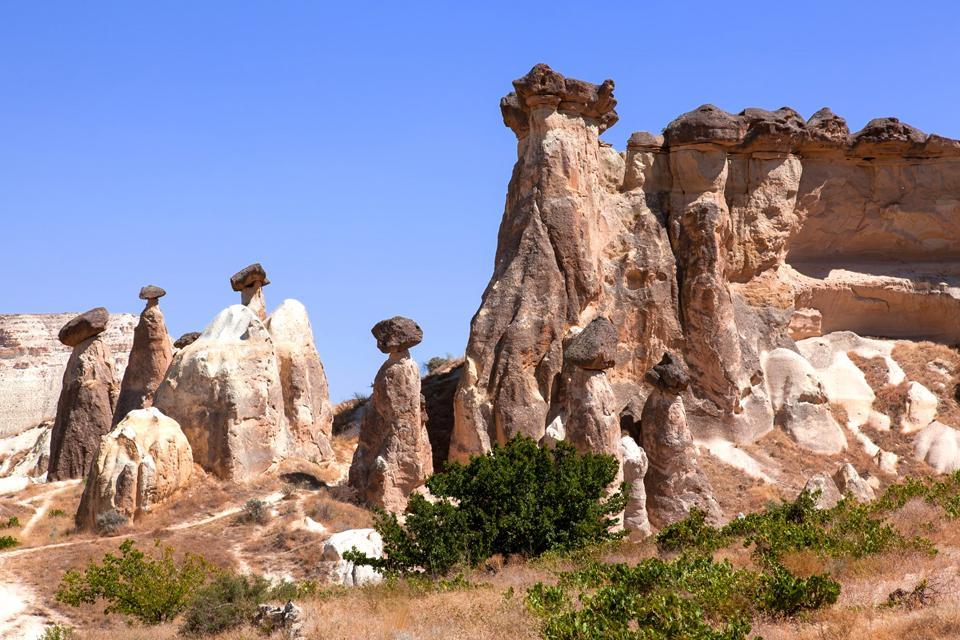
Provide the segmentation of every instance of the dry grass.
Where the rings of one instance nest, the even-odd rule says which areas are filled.
[[[946,424],[960,428],[960,404],[956,399],[957,376],[960,372],[960,353],[954,348],[930,342],[898,341],[893,350],[892,356],[905,372],[908,379],[922,384],[938,396],[938,419]],[[938,363],[947,370],[948,376],[938,372],[935,367],[929,367],[930,363]]]

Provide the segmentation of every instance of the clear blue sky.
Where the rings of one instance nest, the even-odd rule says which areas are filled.
[[[172,334],[201,329],[221,308],[238,300],[227,282],[233,272],[253,261],[263,262],[273,283],[265,290],[271,308],[287,297],[300,298],[308,307],[335,401],[367,388],[382,359],[368,330],[376,321],[399,313],[417,319],[426,333],[416,358],[463,351],[471,318],[492,270],[496,235],[515,152],[514,135],[501,124],[497,100],[535,63],[544,61],[563,73],[593,82],[614,78],[621,119],[604,137],[620,149],[634,130],[658,131],[677,115],[708,101],[729,110],[790,105],[806,116],[826,104],[858,128],[872,117],[896,116],[929,132],[960,138],[960,8],[949,2],[794,3],[668,2],[589,3],[453,2],[18,2],[0,0],[0,313],[79,311],[102,304],[114,311],[140,312],[139,286],[154,282],[169,291],[162,303]]]

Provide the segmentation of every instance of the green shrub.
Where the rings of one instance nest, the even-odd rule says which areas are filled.
[[[249,499],[243,506],[241,513],[238,517],[239,522],[251,522],[263,525],[270,521],[270,511],[268,505],[263,501],[259,499]]]
[[[18,545],[19,541],[12,536],[6,535],[4,536],[0,536],[0,550],[5,549],[11,548]]]
[[[788,616],[793,616],[805,610],[813,610],[836,603],[840,593],[840,584],[826,575],[815,575],[805,578],[795,576],[782,566],[777,565],[762,575],[758,599],[760,608],[768,612]]]
[[[206,579],[207,565],[201,557],[189,553],[179,564],[174,560],[172,547],[163,547],[156,541],[159,558],[151,558],[135,548],[133,540],[125,540],[119,547],[120,555],[106,554],[101,564],[91,561],[83,572],[72,570],[65,574],[57,590],[56,600],[73,607],[103,599],[107,602],[105,614],[120,613],[134,618],[145,624],[157,624],[171,620],[185,609],[195,591]]]
[[[0,529],[13,528],[17,528],[21,526],[19,519],[15,516],[11,516],[5,521],[0,524]]]
[[[465,465],[449,464],[444,472],[430,476],[426,484],[438,501],[431,503],[417,493],[410,497],[403,526],[394,514],[378,511],[374,525],[383,538],[385,558],[371,559],[359,553],[348,552],[348,559],[370,565],[389,574],[424,572],[433,575],[445,574],[459,564],[475,565],[495,554],[537,556],[549,550],[566,550],[622,536],[610,531],[615,515],[623,509],[625,500],[622,489],[608,497],[604,494],[618,472],[618,462],[611,456],[579,453],[569,444],[561,443],[554,449],[541,448],[531,439],[518,436],[486,455],[474,457]]]
[[[432,357],[427,361],[425,366],[428,374],[431,374],[453,360],[453,356],[449,353],[444,356],[436,356]]]
[[[121,513],[115,510],[110,510],[97,515],[95,522],[95,527],[97,532],[102,535],[115,535],[121,528],[127,524],[128,518]]]
[[[45,628],[44,633],[37,640],[78,640],[79,637],[72,628],[57,624]]]
[[[62,509],[56,508],[48,511],[47,516],[51,518],[56,518],[67,517],[68,514]]]

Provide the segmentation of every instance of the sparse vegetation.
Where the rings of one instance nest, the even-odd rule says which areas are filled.
[[[219,633],[249,622],[257,610],[258,604],[269,599],[271,589],[270,582],[261,576],[249,576],[223,572],[217,574],[211,582],[198,590],[186,611],[180,630],[186,636],[197,637]]]
[[[535,557],[549,550],[567,550],[615,538],[620,535],[610,531],[614,515],[623,509],[625,500],[622,489],[607,498],[604,493],[617,474],[617,462],[613,457],[595,454],[580,454],[568,443],[560,443],[555,450],[538,447],[533,440],[518,436],[484,456],[473,457],[467,465],[450,464],[443,473],[433,474],[426,483],[436,500],[432,503],[419,494],[412,494],[402,526],[394,514],[381,511],[376,514],[375,527],[384,539],[385,559],[371,559],[359,553],[350,553],[348,558],[392,574],[426,573],[435,576],[444,575],[458,565],[473,566],[495,554]]]
[[[58,518],[67,517],[68,515],[65,510],[57,508],[48,511],[46,515],[50,518]]]
[[[361,392],[355,392],[351,398],[359,404],[365,403],[370,399],[370,394]]]
[[[133,540],[125,540],[119,547],[119,555],[107,553],[100,564],[91,561],[84,571],[68,571],[63,577],[56,594],[57,601],[72,606],[95,603],[100,600],[106,601],[105,614],[120,613],[146,624],[157,624],[171,620],[186,608],[194,593],[206,579],[208,571],[206,562],[199,556],[188,554],[179,562],[175,561],[173,548],[155,543],[160,557],[151,558],[135,547]]]
[[[238,517],[238,521],[245,523],[254,523],[263,525],[269,522],[270,518],[270,512],[269,507],[266,503],[259,499],[250,499],[243,506],[241,513]]]
[[[72,628],[59,624],[55,624],[46,628],[38,640],[78,640],[79,636]]]
[[[102,535],[114,535],[124,526],[128,523],[128,517],[115,510],[110,510],[96,516],[95,526],[98,533]]]
[[[7,549],[17,546],[20,542],[12,536],[6,535],[4,536],[0,536],[0,550]]]
[[[18,517],[14,516],[10,516],[7,520],[0,523],[0,529],[15,528],[19,528],[21,525]]]
[[[452,354],[448,353],[444,356],[436,356],[432,357],[426,362],[425,367],[428,374],[431,374],[443,367],[454,359]]]

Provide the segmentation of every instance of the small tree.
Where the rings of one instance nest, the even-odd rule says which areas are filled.
[[[145,624],[157,624],[171,620],[187,606],[195,590],[206,580],[207,564],[200,556],[189,554],[178,564],[173,557],[173,548],[155,543],[160,556],[152,559],[134,547],[134,540],[128,539],[119,546],[120,555],[106,554],[101,564],[91,561],[83,572],[72,570],[65,574],[57,590],[56,600],[73,607],[102,600],[107,601],[106,614],[119,613],[135,618]]]

